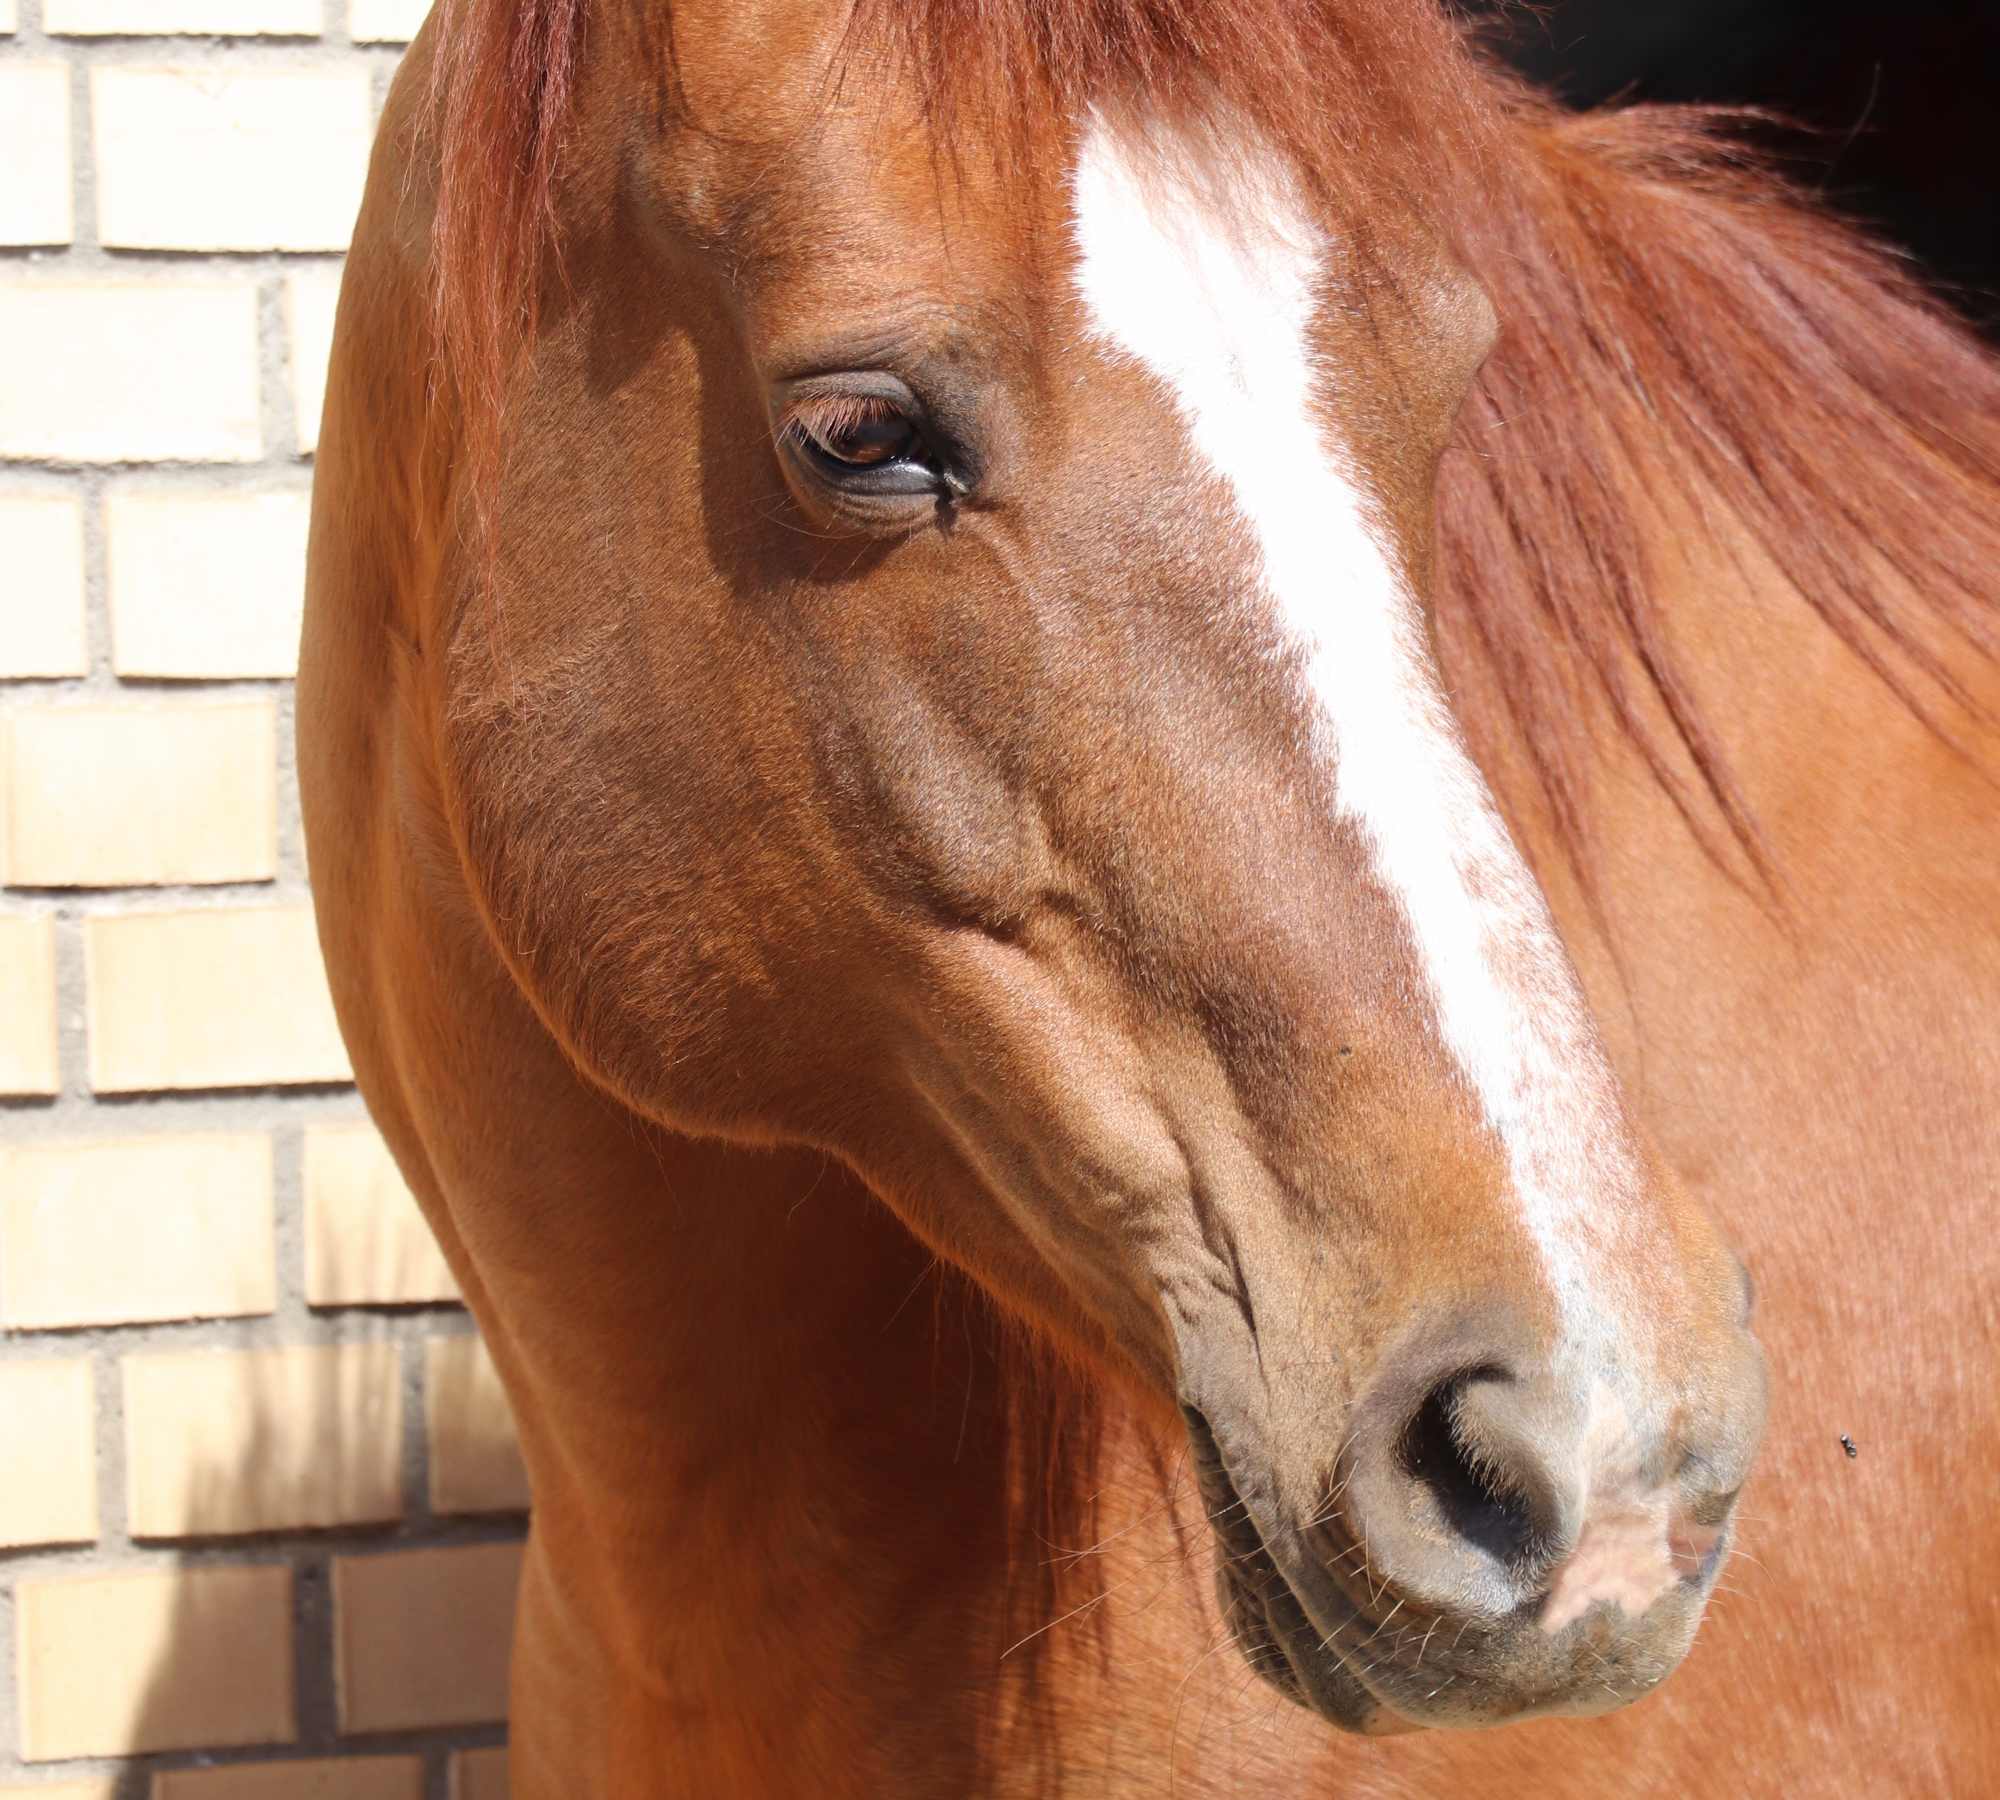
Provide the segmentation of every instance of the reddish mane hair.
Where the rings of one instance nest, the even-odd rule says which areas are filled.
[[[537,0],[524,4],[490,4],[477,0],[447,0],[437,8],[437,46],[431,94],[431,124],[441,152],[431,283],[434,332],[468,418],[500,413],[513,347],[532,339],[537,320],[539,283],[532,279],[555,235],[554,202],[558,147],[569,118],[588,0]]]
[[[1658,541],[1693,517],[1718,549],[1745,535],[1824,622],[1923,720],[1949,737],[1954,707],[1977,709],[1938,655],[1938,624],[1991,655],[2000,649],[1993,590],[2000,536],[2000,362],[1884,249],[1812,206],[1739,142],[1744,116],[1654,106],[1575,116],[1523,106],[1508,170],[1461,240],[1502,319],[1502,337],[1464,410],[1440,479],[1438,612],[1491,662],[1562,838],[1587,876],[1586,744],[1577,728],[1579,674],[1595,685],[1713,858],[1728,867],[1731,840],[1758,876],[1783,878],[1774,870],[1656,586]]]

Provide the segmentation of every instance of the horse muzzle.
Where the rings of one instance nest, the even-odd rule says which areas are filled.
[[[1644,1695],[1685,1656],[1730,1546],[1733,1506],[1763,1428],[1762,1354],[1746,1330],[1718,1348],[1701,1384],[1702,1402],[1677,1401],[1671,1430],[1636,1423],[1653,1411],[1626,1397],[1616,1372],[1528,1366],[1523,1358],[1467,1362],[1462,1332],[1443,1333],[1440,1359],[1404,1358],[1354,1406],[1340,1453],[1307,1483],[1291,1482],[1249,1409],[1182,1401],[1194,1464],[1219,1551],[1218,1590],[1226,1620],[1257,1672],[1343,1729],[1378,1734],[1429,1726],[1479,1726],[1539,1715],[1603,1713]]]

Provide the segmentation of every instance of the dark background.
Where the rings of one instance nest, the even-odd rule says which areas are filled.
[[[1579,105],[1614,99],[1746,103],[1779,111],[1813,129],[1775,139],[1793,173],[1844,212],[1914,252],[1939,288],[1994,340],[2000,335],[2000,48],[2000,0],[1652,0],[1545,0],[1530,11],[1488,0],[1506,19],[1498,40],[1520,68]]]

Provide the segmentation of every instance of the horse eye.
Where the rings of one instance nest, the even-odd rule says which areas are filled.
[[[823,434],[813,433],[813,441],[819,450],[834,461],[857,468],[868,468],[911,458],[917,445],[916,430],[906,418],[890,418],[842,422]]]
[[[922,460],[923,441],[912,419],[888,401],[864,398],[846,398],[801,409],[789,422],[794,438],[833,472],[874,470]]]

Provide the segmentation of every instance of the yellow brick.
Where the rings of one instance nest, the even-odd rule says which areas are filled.
[[[309,497],[302,491],[216,495],[161,493],[114,491],[105,505],[113,664],[120,676],[182,679],[289,677],[296,669],[302,609]]]
[[[202,1350],[130,1356],[123,1361],[129,1529],[138,1538],[210,1536],[390,1520],[402,1515],[400,1470],[402,1413],[397,1345],[373,1343],[246,1351]]]
[[[350,0],[349,13],[350,34],[359,42],[408,42],[413,38],[430,10],[431,0]]]
[[[76,1782],[36,1783],[29,1785],[0,1785],[0,1800],[119,1800],[117,1780],[111,1776],[102,1779]]]
[[[0,382],[0,457],[51,458],[86,462],[167,460],[250,461],[261,456],[256,289],[248,280],[90,281],[14,277],[0,282],[0,343],[8,346],[7,370]]]
[[[0,679],[81,676],[88,670],[84,591],[82,508],[76,499],[65,495],[0,495]]]
[[[13,886],[84,887],[270,880],[276,876],[276,707],[266,698],[225,703],[39,707],[7,719],[0,759],[5,791],[0,806],[0,868]]]
[[[164,1772],[153,1777],[150,1800],[421,1800],[423,1785],[422,1761],[414,1756],[362,1756],[331,1759],[240,1765],[213,1769]]]
[[[339,268],[315,268],[288,276],[286,283],[286,309],[292,389],[299,450],[308,455],[316,450],[322,419],[323,399],[340,283]]]
[[[346,1081],[352,1074],[335,1023],[309,906],[271,905],[92,917],[85,926],[89,1063],[92,1087],[99,1093]]]
[[[355,222],[372,131],[370,84],[366,70],[226,72],[215,64],[172,68],[100,67],[91,71],[99,237],[107,245],[126,248],[344,250]]]
[[[168,1749],[287,1742],[295,1736],[290,1571],[282,1566],[235,1567],[20,1580],[15,1593],[21,1755],[30,1762]]]
[[[53,919],[46,916],[0,915],[0,1095],[52,1095],[59,1091]]]
[[[477,1336],[433,1339],[426,1347],[426,1419],[429,1444],[431,1506],[441,1514],[526,1510],[530,1495],[509,1403],[487,1348]]]
[[[340,1727],[347,1732],[395,1730],[499,1720],[505,1715],[515,1596],[521,1553],[519,1545],[505,1544],[336,1558],[333,1579],[336,1613],[335,1651]]]
[[[508,1754],[505,1748],[489,1748],[453,1754],[450,1765],[450,1800],[509,1800]]]
[[[310,1125],[305,1132],[305,1287],[310,1306],[413,1304],[457,1300],[460,1294],[446,1261],[387,1149],[371,1124]]]
[[[120,1141],[0,1148],[0,1323],[13,1330],[269,1313],[275,1306],[272,1168],[270,1141],[260,1133],[220,1135],[163,1135]]]
[[[44,29],[53,35],[190,35],[318,37],[321,23],[319,0],[43,0]]]
[[[14,62],[0,68],[0,168],[8,171],[0,184],[0,245],[67,245],[73,234],[69,140],[70,118],[68,70],[59,62]]]
[[[97,1534],[93,1387],[89,1361],[76,1359],[0,1362],[0,1537],[0,1547],[93,1542]]]

